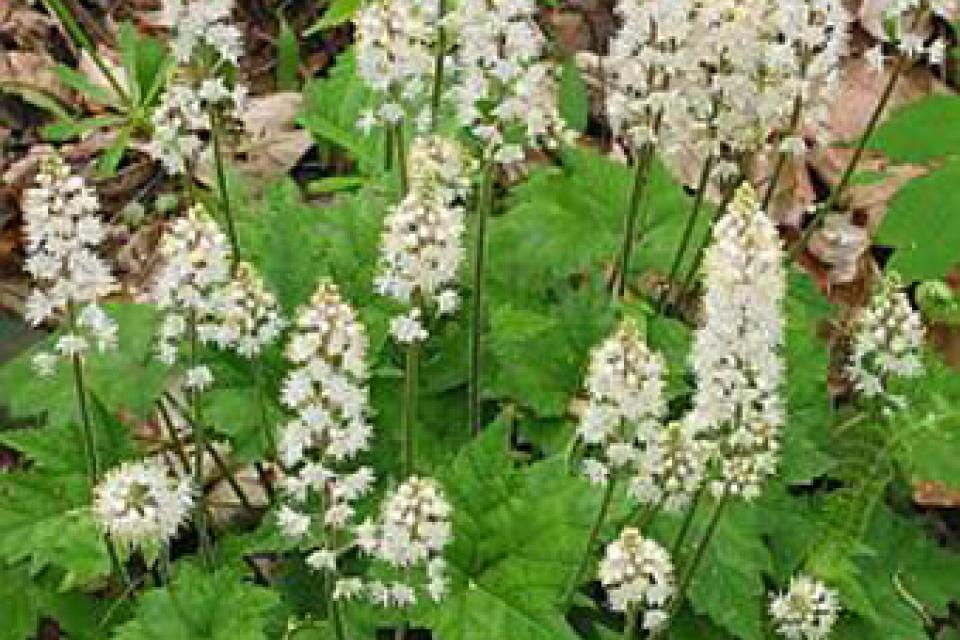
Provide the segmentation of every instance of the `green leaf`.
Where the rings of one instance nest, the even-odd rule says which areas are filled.
[[[362,0],[332,0],[320,20],[303,33],[305,37],[309,37],[321,31],[330,29],[341,25],[351,21],[358,10]]]
[[[134,304],[108,304],[105,309],[119,324],[118,349],[103,354],[91,353],[85,363],[86,387],[102,400],[105,406],[118,413],[125,413],[134,418],[146,418],[165,381],[166,368],[159,364],[154,356],[156,335],[157,310],[151,306]],[[32,365],[32,357],[37,352],[51,349],[57,336],[51,336],[0,368],[0,403],[6,404],[13,417],[45,416],[48,423],[55,426],[69,424],[79,420],[72,369],[66,361],[60,363],[55,374],[48,378],[37,376]]]
[[[876,130],[869,142],[869,147],[882,150],[888,157],[897,162],[924,163],[947,156],[960,154],[960,99],[955,95],[934,94],[911,103],[896,111]]]
[[[4,625],[0,625],[0,640],[25,640],[34,638],[42,617],[54,618],[62,631],[79,640],[95,640],[102,638],[103,630],[98,628],[98,623],[105,611],[104,604],[89,596],[78,593],[62,593],[57,590],[58,578],[48,572],[38,575],[31,575],[24,565],[10,567],[0,566],[0,612],[3,616]]]
[[[575,60],[571,58],[564,63],[559,82],[559,106],[560,114],[571,129],[581,132],[586,131],[588,124],[590,112],[590,100],[589,91]]]
[[[97,117],[86,118],[79,120],[62,120],[44,127],[43,134],[47,139],[60,142],[84,136],[94,130],[108,128],[120,125],[124,122],[123,117],[109,115]]]
[[[302,123],[318,141],[323,141],[346,150],[358,161],[361,172],[368,175],[378,175],[382,172],[385,149],[384,135],[375,131],[366,136],[358,128],[357,123],[363,111],[374,104],[375,93],[365,86],[356,73],[355,53],[351,50],[340,56],[326,78],[310,82],[304,89],[304,112],[300,119]]]
[[[9,80],[1,80],[0,85],[0,92],[17,96],[32,105],[46,111],[64,121],[72,121],[73,117],[53,92],[41,89],[28,83]]]
[[[574,275],[602,273],[604,265],[612,262],[621,245],[625,217],[633,181],[633,171],[628,167],[589,150],[572,150],[565,154],[561,167],[542,167],[534,170],[530,178],[513,189],[508,197],[506,214],[492,221],[490,232],[489,278],[491,294],[506,300],[525,301],[531,297],[542,298],[549,287]],[[647,227],[634,252],[634,268],[668,270],[681,234],[689,199],[661,165],[655,164],[652,172]],[[705,232],[706,215],[702,215],[698,230]]]
[[[278,88],[283,91],[296,91],[299,85],[299,75],[300,57],[299,44],[296,32],[290,26],[287,20],[281,16],[280,25],[280,32],[276,39],[277,58],[276,75]]]
[[[61,64],[55,67],[55,72],[59,80],[66,86],[79,92],[92,101],[103,105],[116,106],[119,104],[118,99],[111,89],[98,84],[89,79],[87,75],[81,72]]]
[[[210,573],[188,564],[178,564],[174,581],[167,587],[146,592],[138,602],[134,619],[121,626],[113,636],[113,640],[196,640],[200,638],[207,640],[265,640],[267,636],[263,630],[267,613],[278,604],[278,596],[270,590],[245,582],[241,574],[231,570],[220,570]]]
[[[584,480],[568,475],[563,459],[553,458],[527,468],[515,468],[506,447],[505,425],[492,425],[471,446],[464,450],[444,477],[444,486],[454,505],[454,540],[446,555],[451,568],[451,591],[445,602],[416,611],[415,621],[432,629],[439,640],[574,640],[578,637],[567,624],[558,604],[583,552],[586,537],[599,505],[599,495]]]
[[[960,216],[955,215],[960,208],[960,191],[955,187],[960,181],[960,158],[947,161],[941,168],[929,175],[912,181],[902,188],[891,202],[877,236],[878,242],[892,246],[895,251],[887,267],[899,271],[907,281],[936,279],[941,277],[953,266],[960,262],[960,253],[957,248],[960,243]]]

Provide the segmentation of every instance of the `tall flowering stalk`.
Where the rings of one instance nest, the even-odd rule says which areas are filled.
[[[336,600],[352,597],[356,592],[356,579],[341,576],[338,558],[349,542],[354,526],[355,502],[369,492],[375,480],[373,470],[356,464],[357,456],[368,449],[372,431],[368,416],[370,410],[367,386],[367,335],[353,308],[343,300],[337,286],[325,281],[320,283],[309,304],[298,311],[286,354],[293,368],[284,380],[281,397],[282,404],[297,414],[282,430],[278,448],[279,460],[288,472],[283,484],[288,501],[279,512],[280,526],[285,535],[315,549],[307,558],[308,564],[325,576],[331,613],[338,639],[345,637]],[[319,518],[310,512],[319,508]]]
[[[689,427],[710,441],[714,460],[707,487],[717,502],[707,528],[682,572],[670,615],[677,611],[729,500],[739,497],[749,501],[759,496],[766,480],[777,471],[780,429],[786,417],[781,394],[785,369],[781,353],[784,336],[784,320],[781,306],[786,287],[781,246],[775,226],[760,208],[754,190],[746,182],[738,191],[728,214],[713,227],[713,242],[705,254],[706,284],[703,326],[696,332],[691,359],[697,383],[691,412],[686,418]],[[696,500],[688,510],[688,524],[698,506]]]
[[[430,136],[415,139],[410,152],[410,190],[406,197],[387,215],[380,248],[380,268],[375,283],[377,292],[403,305],[407,309],[391,320],[389,330],[394,340],[405,348],[405,375],[401,426],[404,476],[412,474],[414,465],[414,438],[420,347],[429,336],[426,324],[429,319],[447,316],[457,311],[460,305],[458,282],[465,254],[463,243],[465,224],[464,202],[469,193],[472,162],[459,145],[445,138]]]
[[[184,357],[186,368],[183,385],[188,394],[191,414],[189,420],[194,432],[194,458],[193,465],[194,483],[197,494],[195,516],[203,551],[209,554],[209,539],[206,521],[203,462],[208,442],[202,408],[202,393],[213,385],[214,379],[210,368],[201,362],[201,347],[205,341],[224,336],[219,316],[221,290],[230,280],[230,248],[228,240],[202,206],[198,205],[190,209],[186,217],[178,219],[161,241],[160,254],[164,261],[152,293],[153,298],[165,314],[160,326],[159,359],[171,366]]]
[[[240,251],[226,179],[223,144],[228,128],[236,128],[239,122],[238,113],[246,106],[247,88],[231,78],[228,69],[236,67],[243,52],[243,39],[240,30],[230,21],[234,6],[233,0],[164,0],[163,20],[173,27],[172,50],[178,65],[153,115],[153,139],[146,150],[172,175],[182,175],[188,180],[203,156],[211,156],[216,173],[218,192],[230,243],[233,269],[239,265]]]
[[[536,3],[532,0],[462,0],[448,15],[451,30],[455,32],[453,84],[448,95],[455,108],[459,122],[482,146],[482,184],[475,215],[471,261],[472,281],[469,395],[469,411],[471,427],[476,434],[481,428],[480,401],[481,355],[480,344],[483,315],[483,292],[487,221],[494,207],[495,180],[498,166],[517,163],[523,160],[526,148],[544,145],[550,148],[572,139],[572,133],[566,128],[557,106],[557,66],[546,57],[546,39],[536,23]]]
[[[589,398],[577,428],[577,437],[589,450],[582,469],[593,483],[604,487],[604,494],[581,561],[567,588],[566,603],[570,601],[590,562],[596,541],[606,518],[617,483],[622,478],[634,474],[649,442],[654,439],[665,414],[664,381],[665,365],[661,356],[651,351],[644,342],[635,321],[629,319],[622,322],[613,335],[595,348],[592,354],[585,385]]]
[[[84,373],[87,354],[94,348],[101,352],[116,349],[118,325],[99,305],[99,300],[117,291],[119,287],[108,266],[96,252],[106,238],[107,230],[98,217],[100,207],[97,195],[81,176],[76,176],[58,155],[42,159],[35,186],[25,191],[22,206],[26,227],[26,270],[35,281],[26,304],[26,319],[35,326],[54,320],[66,322],[66,331],[59,337],[52,351],[36,354],[33,364],[40,375],[51,375],[62,357],[71,361],[82,431],[80,440],[85,451],[91,487],[96,483],[100,472],[95,435],[88,409]]]
[[[666,606],[675,594],[674,568],[669,553],[654,541],[643,537],[637,528],[627,527],[621,531],[619,537],[607,546],[598,568],[598,577],[607,595],[611,609],[625,614],[626,622],[623,636],[625,640],[632,640],[638,625],[646,631],[655,631],[661,629],[667,620]]]

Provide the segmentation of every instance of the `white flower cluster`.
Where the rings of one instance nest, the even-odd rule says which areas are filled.
[[[390,328],[391,335],[399,342],[408,344],[425,340],[429,335],[423,325],[421,308],[435,310],[440,317],[455,312],[459,306],[457,278],[464,256],[463,238],[465,227],[463,200],[469,191],[469,173],[471,165],[464,151],[455,142],[439,137],[423,137],[415,140],[410,153],[410,192],[386,217],[380,252],[380,272],[375,282],[378,292],[415,308],[393,319]]]
[[[108,471],[94,489],[93,512],[99,524],[112,540],[126,548],[154,550],[170,541],[188,518],[194,503],[192,486],[189,479],[172,477],[161,459],[153,458],[141,461],[124,463]]]
[[[611,86],[607,106],[613,128],[636,146],[658,143],[670,154],[692,151],[701,158],[714,157],[717,177],[726,178],[737,174],[736,159],[764,149],[774,132],[788,130],[796,98],[802,101],[806,115],[818,123],[824,117],[825,99],[837,85],[841,59],[847,47],[849,18],[840,0],[621,0],[617,9],[622,27],[611,43],[606,68],[611,69]],[[793,138],[783,142],[784,150],[803,151],[803,141]]]
[[[309,304],[298,311],[286,355],[294,367],[283,381],[280,401],[297,415],[283,427],[278,447],[279,460],[289,472],[283,484],[291,502],[280,511],[280,527],[290,538],[303,539],[309,532],[313,519],[306,511],[311,493],[322,497],[325,510],[321,518],[324,531],[332,536],[349,528],[354,514],[353,503],[369,491],[375,478],[368,467],[346,470],[343,465],[368,448],[373,429],[367,419],[369,408],[366,355],[367,339],[365,330],[353,308],[345,302],[335,284],[323,280],[319,285]],[[333,570],[331,548],[324,548],[314,559],[315,563]]]
[[[184,174],[207,152],[211,126],[210,115],[213,111],[226,121],[236,122],[238,113],[244,108],[248,91],[242,84],[229,88],[221,77],[201,79],[198,83],[186,83],[177,79],[168,86],[152,116],[153,136],[146,149],[152,157],[162,163],[165,170],[172,175]]]
[[[52,374],[59,356],[71,357],[85,353],[93,342],[100,351],[115,348],[117,339],[117,325],[98,305],[98,300],[116,291],[119,287],[107,264],[94,251],[106,238],[107,230],[98,217],[99,203],[97,196],[81,176],[74,175],[60,157],[52,156],[43,160],[34,187],[25,190],[22,205],[25,224],[27,258],[24,267],[35,282],[26,303],[26,319],[34,326],[64,316],[69,322],[69,328],[59,339],[53,352],[39,353],[34,360],[35,369],[42,375]]]
[[[199,338],[205,342],[211,342],[223,349],[232,349],[245,358],[253,358],[259,355],[264,348],[278,339],[286,325],[275,296],[266,287],[262,279],[250,263],[240,262],[229,282],[214,292],[212,300],[213,321],[201,324]]]
[[[828,638],[838,618],[841,609],[837,592],[827,587],[821,582],[806,575],[800,575],[792,578],[787,592],[775,595],[770,602],[769,610],[775,624],[776,632],[788,640],[824,640]]]
[[[188,215],[175,221],[161,241],[159,252],[163,263],[152,292],[153,299],[166,313],[160,327],[159,359],[169,365],[175,364],[181,343],[190,337],[189,333],[196,328],[198,341],[203,336],[212,339],[219,331],[216,315],[218,293],[230,280],[230,250],[226,237],[201,205],[190,208]],[[212,375],[207,367],[200,365],[187,372],[187,388],[202,391],[212,383]]]
[[[369,3],[360,10],[356,18],[356,45],[357,73],[365,83],[380,94],[381,102],[376,108],[364,112],[358,125],[366,133],[376,126],[397,124],[421,106],[434,81],[436,48],[441,22],[441,0],[384,0]],[[417,122],[423,128],[429,115],[426,109],[417,114]]]
[[[234,0],[164,0],[161,21],[173,28],[174,36],[171,44],[175,58],[180,64],[186,64],[193,60],[198,51],[207,48],[213,50],[219,58],[236,66],[243,51],[243,40],[242,33],[231,21],[231,15],[234,8]]]
[[[759,208],[755,192],[747,183],[739,188],[728,212],[714,227],[712,244],[705,254],[706,293],[704,300],[704,324],[696,333],[692,353],[692,363],[697,382],[692,411],[688,418],[693,429],[705,431],[714,443],[721,468],[720,477],[711,488],[715,495],[737,495],[749,499],[757,497],[766,478],[775,473],[778,461],[779,430],[784,422],[784,408],[781,394],[784,372],[781,350],[784,337],[784,321],[781,307],[786,285],[780,241],[773,223]]]
[[[943,37],[928,39],[923,29],[924,21],[922,17],[927,14],[937,16],[948,22],[954,20],[957,9],[957,0],[886,0],[882,13],[889,28],[883,34],[889,38],[890,44],[895,44],[900,53],[915,59],[925,58],[931,65],[940,66],[946,63],[949,42]],[[877,72],[883,71],[885,63],[884,43],[880,43],[865,53],[866,59]]]
[[[645,343],[635,322],[631,319],[625,319],[613,334],[593,350],[585,383],[589,399],[577,428],[577,435],[587,446],[598,448],[599,458],[587,458],[584,469],[595,483],[606,483],[610,474],[633,467],[640,458],[643,445],[653,438],[666,411],[663,379],[665,368],[662,356],[650,350]]]
[[[647,440],[636,464],[637,472],[631,479],[628,489],[631,496],[642,504],[658,505],[669,513],[680,513],[687,507],[703,483],[712,452],[712,448],[705,435],[686,421],[669,422],[659,429]]]
[[[455,53],[455,83],[449,94],[456,107],[459,119],[484,144],[486,157],[505,164],[523,160],[525,144],[554,146],[558,141],[570,140],[572,133],[566,128],[557,106],[557,68],[545,57],[546,39],[536,23],[536,0],[462,0],[450,15],[452,28],[457,34]],[[510,133],[518,129],[522,131],[519,139]]]
[[[674,568],[669,553],[654,541],[643,537],[637,528],[628,527],[623,530],[618,538],[606,546],[604,555],[599,564],[598,577],[608,596],[611,608],[615,611],[642,616],[642,628],[651,631],[659,629],[667,620],[666,606],[674,595],[675,589]]]
[[[443,557],[443,551],[452,538],[451,508],[440,485],[433,479],[414,476],[405,481],[394,493],[387,497],[382,507],[379,522],[366,521],[357,529],[357,543],[361,550],[409,578],[412,569],[422,565],[425,569],[427,594],[435,601],[440,601],[446,594],[448,585],[446,562]],[[373,580],[367,586],[368,594],[375,603],[387,607],[402,607],[416,604],[416,592],[413,585],[400,581],[389,584]]]
[[[163,18],[173,29],[172,47],[176,59],[181,66],[169,83],[152,115],[153,135],[146,152],[162,163],[168,173],[175,175],[186,173],[208,149],[212,113],[223,122],[238,122],[237,114],[245,107],[247,88],[234,82],[226,83],[223,69],[224,63],[235,66],[243,52],[243,40],[241,32],[230,20],[234,5],[232,0],[165,0]]]
[[[922,353],[924,338],[924,327],[919,313],[913,309],[905,292],[900,289],[899,279],[895,274],[885,278],[867,306],[859,310],[853,320],[853,333],[850,357],[846,366],[846,372],[857,390],[867,398],[884,397],[895,405],[902,404],[902,399],[888,394],[886,388],[890,379],[896,377],[909,378],[921,376],[923,372]]]

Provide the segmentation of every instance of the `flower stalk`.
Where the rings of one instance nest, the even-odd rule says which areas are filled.
[[[482,332],[484,272],[487,220],[493,208],[494,188],[494,164],[488,161],[482,172],[482,186],[476,209],[474,239],[472,262],[472,287],[469,372],[469,416],[472,433],[478,435],[482,427],[482,417],[480,413],[480,392],[482,369],[480,340]]]
[[[590,565],[592,554],[597,542],[602,527],[606,520],[617,484],[616,478],[611,477],[608,481],[595,519],[590,531],[585,549],[578,566],[571,578],[563,598],[563,609],[569,608],[577,588]]]
[[[213,152],[219,198],[224,216],[231,248],[231,268],[235,273],[240,263],[240,253],[239,242],[234,220],[231,201],[229,193],[223,154],[222,142],[223,128],[221,119],[212,109],[209,114]]]

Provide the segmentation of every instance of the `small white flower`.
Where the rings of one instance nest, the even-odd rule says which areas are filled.
[[[362,581],[358,578],[344,578],[336,581],[332,597],[336,600],[353,600],[361,595],[364,587]]]
[[[169,474],[163,462],[158,459],[148,459],[134,463],[128,462],[108,471],[95,488],[93,510],[99,524],[112,540],[123,546],[135,549],[161,545],[169,542],[186,521],[193,506],[193,492],[188,479],[174,477]]]
[[[806,574],[792,577],[787,592],[773,596],[770,603],[769,610],[775,624],[777,633],[789,640],[827,640],[839,616],[841,608],[837,592]]]
[[[328,549],[318,549],[306,557],[306,564],[313,569],[317,571],[324,571],[335,572],[337,569],[337,555],[335,551]]]
[[[654,541],[644,538],[637,529],[629,527],[623,530],[618,538],[607,546],[598,568],[598,577],[607,594],[612,610],[621,612],[634,611],[641,616],[643,629],[656,630],[666,619],[666,607],[674,595],[675,585],[673,564],[667,551]]]
[[[406,313],[395,317],[390,320],[389,329],[389,333],[398,343],[406,345],[423,342],[429,337],[429,333],[424,327],[421,320],[422,312],[417,306]]]
[[[309,530],[311,525],[311,519],[309,515],[297,511],[284,504],[277,513],[278,524],[282,533],[286,536],[293,539],[299,539],[305,536]]]

